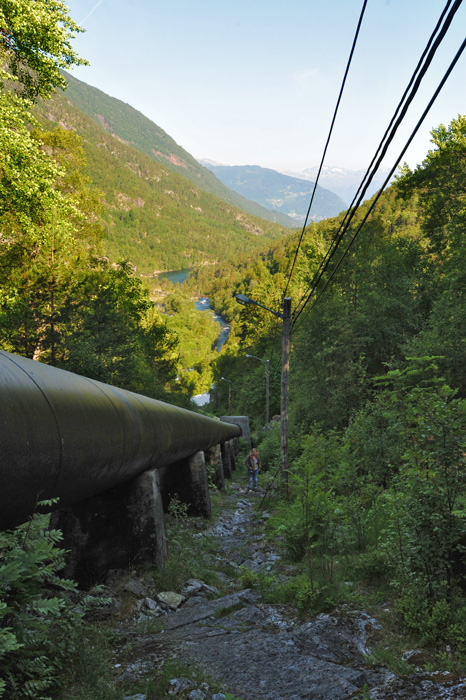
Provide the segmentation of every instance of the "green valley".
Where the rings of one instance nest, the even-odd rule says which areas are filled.
[[[256,571],[246,558],[223,563],[271,633],[282,633],[262,604],[278,604],[286,628],[294,615],[304,625],[321,614],[343,609],[382,621],[373,638],[374,653],[361,655],[357,675],[390,667],[396,676],[413,678],[418,689],[430,671],[456,681],[466,668],[466,115],[433,129],[431,151],[414,171],[405,165],[382,197],[364,202],[345,229],[343,214],[310,224],[302,234],[237,207],[239,201],[159,128],[128,107],[72,79],[69,94],[56,91],[65,87],[63,69],[84,62],[70,47],[78,28],[60,1],[0,0],[0,349],[193,410],[192,393],[213,387],[207,412],[218,417],[227,413],[248,416],[262,462],[260,498],[250,511],[266,531],[260,538],[261,557],[273,540],[288,576],[275,575],[260,557]],[[70,697],[89,700],[125,697],[127,688],[115,686],[113,643],[125,657],[128,638],[120,620],[136,611],[128,596],[115,610],[120,636],[105,636],[105,621],[76,604],[75,584],[60,577],[64,557],[59,532],[48,527],[46,516],[36,514],[29,526],[0,533],[0,698],[18,700]],[[281,319],[265,310],[281,311],[284,295],[292,299],[287,461],[283,470],[279,415],[281,384]],[[107,650],[98,697],[94,686],[80,694],[79,686],[98,637]],[[222,352],[213,350],[217,329],[210,315],[196,312],[193,300],[202,293],[210,297],[212,307],[232,325]],[[173,542],[194,561],[203,536],[182,548],[186,511],[172,498]],[[153,278],[155,270],[195,267],[181,288]],[[266,389],[264,363],[270,361],[270,422],[264,426]],[[360,692],[343,690],[348,697],[370,697],[371,690],[362,679]],[[263,306],[239,306],[234,295],[243,293]],[[144,626],[144,655],[153,641],[154,627]],[[238,493],[248,479],[242,456],[238,478]],[[404,661],[415,648],[417,672]],[[389,696],[405,698],[389,685]],[[146,689],[147,700],[160,696]],[[241,627],[250,619],[237,616]]]

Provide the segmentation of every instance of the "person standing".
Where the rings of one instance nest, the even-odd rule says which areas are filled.
[[[258,486],[258,475],[261,470],[261,461],[256,448],[252,448],[250,452],[245,461],[248,470],[249,482],[249,490],[255,490]]]

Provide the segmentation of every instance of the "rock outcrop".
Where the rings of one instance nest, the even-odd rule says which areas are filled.
[[[135,620],[144,611],[143,619],[155,618],[160,625],[157,631],[148,633],[134,629],[125,635],[124,653],[131,647],[132,664],[120,665],[120,679],[142,679],[166,660],[174,657],[204,670],[207,678],[213,678],[230,693],[245,700],[349,700],[354,697],[375,700],[464,700],[466,696],[466,679],[458,679],[448,674],[428,673],[419,670],[405,677],[399,677],[388,669],[371,663],[369,657],[380,630],[378,622],[366,612],[343,606],[328,614],[322,614],[304,622],[290,606],[263,603],[255,590],[241,590],[237,577],[223,575],[230,592],[225,595],[198,579],[187,580],[178,592],[149,592],[145,584],[127,583],[125,588],[140,597],[135,609]],[[259,494],[247,494],[245,489],[233,484],[229,497],[235,506],[224,511],[210,527],[198,534],[197,539],[214,535],[217,544],[210,563],[222,562],[235,572],[245,566],[254,572],[271,570],[280,563],[278,554],[266,540],[263,531],[266,513],[259,518],[254,517],[254,501]],[[221,693],[212,693],[207,684],[196,684],[188,679],[173,679],[166,693],[185,700],[224,700]],[[154,603],[152,610],[148,600]]]

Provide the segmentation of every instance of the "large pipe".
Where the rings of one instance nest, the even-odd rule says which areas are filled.
[[[78,501],[106,490],[138,475],[150,467],[162,467],[240,435],[239,428],[172,405],[90,379],[0,350],[0,530],[11,528],[24,521],[33,513],[38,500],[59,497],[62,505]]]

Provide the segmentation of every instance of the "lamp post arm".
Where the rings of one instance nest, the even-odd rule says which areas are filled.
[[[251,299],[245,295],[241,294],[234,295],[238,303],[242,305],[255,305],[263,308],[279,318],[284,319],[284,315],[282,313],[274,311],[270,309],[264,305],[256,301]]]
[[[257,302],[254,302],[255,305],[260,306],[260,307],[265,309],[274,315],[278,317],[283,320],[284,320],[284,316],[282,313],[274,311],[263,305]]]
[[[266,309],[264,310],[268,311],[275,316],[277,316],[283,320],[284,318],[283,314],[282,314],[278,311],[272,311],[268,306],[264,306],[264,304],[259,304],[259,302],[258,301],[254,301],[253,304],[254,304],[261,307],[261,309]]]

